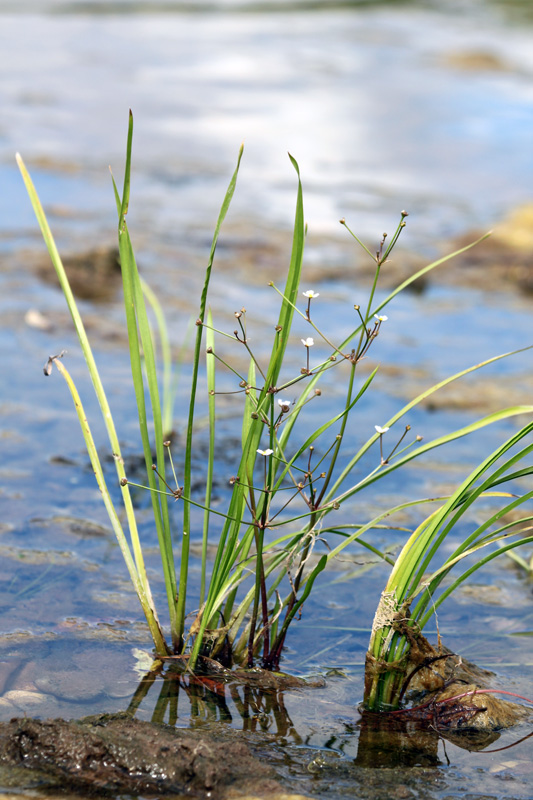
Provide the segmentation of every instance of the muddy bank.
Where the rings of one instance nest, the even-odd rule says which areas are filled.
[[[218,800],[265,798],[272,800],[301,800],[306,797],[327,796],[332,799],[382,800],[388,798],[402,800],[443,800],[445,791],[464,794],[465,778],[461,771],[444,772],[439,768],[444,762],[439,751],[441,739],[435,730],[418,731],[399,722],[377,731],[368,719],[358,723],[346,723],[344,736],[331,738],[328,748],[315,748],[304,742],[298,746],[265,734],[243,734],[228,727],[204,725],[195,729],[175,729],[170,726],[137,721],[123,714],[94,716],[81,721],[19,719],[0,725],[0,784],[3,789],[32,789],[32,797],[104,797],[129,795],[214,798]],[[506,799],[530,797],[523,777],[505,773],[505,785],[497,770],[484,781],[491,797],[500,798],[504,789]],[[474,751],[498,739],[497,732],[478,741],[469,734],[453,734],[459,747]],[[359,730],[357,758],[341,754],[344,746]],[[474,792],[468,795],[474,800],[486,796]]]
[[[17,719],[0,725],[0,763],[43,773],[55,784],[78,790],[108,792],[185,794],[192,796],[222,798],[235,791],[245,794],[252,790],[255,796],[279,796],[282,791],[274,770],[253,754],[248,746],[236,736],[234,731],[226,729],[205,736],[201,731],[173,729],[167,726],[138,721],[123,715],[101,715],[80,721]]]
[[[490,236],[430,274],[429,281],[475,288],[482,288],[491,291],[503,291],[516,290],[524,294],[531,294],[533,290],[533,204],[526,204],[512,209],[505,218],[495,225]],[[451,241],[442,252],[451,252],[468,245],[488,232],[481,230],[472,230]]]

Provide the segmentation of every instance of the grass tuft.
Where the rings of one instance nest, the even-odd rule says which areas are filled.
[[[460,371],[425,390],[380,425],[365,433],[358,451],[346,457],[345,438],[361,400],[372,390],[377,368],[367,376],[360,376],[360,364],[386,329],[387,318],[383,311],[408,285],[469,247],[434,261],[405,281],[380,302],[375,300],[382,268],[406,226],[407,213],[402,211],[396,231],[388,242],[385,235],[374,253],[340,220],[374,264],[374,278],[368,297],[346,311],[354,321],[350,334],[341,341],[316,323],[314,312],[321,293],[300,289],[306,232],[301,178],[297,160],[289,156],[296,178],[296,199],[292,248],[283,289],[270,284],[281,300],[267,360],[253,350],[245,308],[232,315],[233,334],[215,323],[207,300],[218,241],[235,190],[243,153],[242,146],[217,219],[198,307],[181,472],[172,459],[172,362],[164,314],[157,298],[139,275],[127,221],[132,167],[133,117],[130,112],[123,188],[121,194],[113,178],[130,362],[146,469],[145,487],[150,491],[167,597],[167,622],[159,622],[149,585],[115,425],[79,311],[33,183],[20,155],[17,160],[80,341],[114,453],[120,496],[107,485],[77,388],[59,355],[51,359],[70,389],[100,491],[159,656],[182,655],[193,672],[200,657],[278,670],[288,630],[329,562],[355,543],[394,564],[370,643],[373,657],[385,664],[399,661],[409,646],[408,631],[395,627],[396,615],[410,611],[409,626],[421,631],[435,609],[472,571],[501,553],[532,540],[528,516],[518,537],[499,518],[531,497],[531,492],[518,497],[499,488],[531,474],[531,467],[519,467],[533,446],[520,447],[533,428],[530,422],[481,464],[449,498],[409,500],[368,520],[354,521],[338,512],[359,493],[428,452],[496,422],[533,411],[533,406],[510,406],[424,444],[403,418],[438,389],[512,353],[506,353]],[[225,509],[213,503],[219,369],[234,379],[232,394],[241,423],[240,453],[231,481],[231,496]],[[438,505],[411,534],[396,562],[366,539],[392,515],[407,508],[424,508],[432,502]],[[500,498],[504,505],[465,539],[436,569],[432,565],[447,538],[477,498]],[[193,454],[197,441],[198,399],[206,390],[209,430],[204,497],[193,496]],[[312,430],[303,423],[309,402],[320,402],[325,376],[332,368],[345,391],[341,406]],[[366,700],[368,707],[392,706],[402,685],[384,669],[381,681],[370,687]],[[190,540],[201,542],[201,572],[198,609],[190,609]],[[442,580],[472,554],[480,558],[473,567],[465,565],[462,573],[438,595]],[[159,377],[149,309],[155,314],[163,367]],[[292,333],[295,315],[306,323],[309,335],[303,339]],[[201,530],[193,525],[192,508],[203,510]],[[300,368],[290,368],[294,353],[299,353]],[[169,498],[179,503],[180,515],[170,509]],[[200,387],[205,373],[207,390]]]

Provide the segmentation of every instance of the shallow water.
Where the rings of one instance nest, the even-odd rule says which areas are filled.
[[[367,296],[360,258],[337,221],[342,216],[367,242],[378,242],[383,230],[393,231],[401,208],[410,210],[399,266],[415,251],[426,259],[442,254],[445,241],[468,230],[491,228],[511,209],[532,198],[532,29],[527,21],[528,4],[467,2],[446,4],[337,4],[313,9],[262,3],[161,3],[148,8],[140,3],[57,2],[0,4],[0,186],[0,341],[3,363],[0,397],[0,554],[0,719],[19,714],[73,717],[126,709],[144,671],[139,653],[151,647],[92,477],[70,399],[57,374],[45,380],[41,368],[49,354],[68,348],[68,366],[80,384],[90,418],[97,419],[97,409],[59,290],[43,276],[40,239],[12,155],[19,149],[32,172],[63,252],[78,253],[114,239],[114,207],[107,166],[121,176],[128,107],[135,114],[134,179],[130,223],[142,270],[166,303],[176,348],[193,314],[214,220],[241,141],[245,139],[245,154],[235,198],[221,240],[211,302],[224,328],[243,303],[256,327],[274,318],[277,299],[267,282],[277,280],[289,255],[296,177],[285,154],[288,148],[301,164],[307,222],[309,285],[321,293],[316,320],[340,337],[346,310]],[[333,779],[340,798],[353,796],[352,763],[357,757],[363,662],[373,613],[387,570],[367,563],[354,550],[353,561],[328,572],[288,640],[283,668],[296,674],[326,676],[326,688],[286,693],[283,712],[274,706],[244,719],[234,698],[179,699],[177,725],[204,724],[213,719],[274,734],[272,756],[292,788],[325,795]],[[533,343],[531,297],[510,287],[457,289],[435,279],[422,291],[397,298],[371,358],[383,364],[373,402],[364,402],[351,435],[354,447],[415,393],[439,378],[498,353]],[[502,561],[477,575],[477,592],[462,591],[440,611],[439,629],[448,646],[496,673],[498,686],[530,696],[533,671],[531,584]],[[511,750],[485,755],[438,742],[438,762],[430,776],[406,767],[399,782],[415,797],[423,796],[429,780],[436,798],[469,791],[472,797],[530,797],[531,739]],[[531,401],[531,357],[527,352],[492,367],[482,383],[476,379],[432,409],[418,409],[407,421],[428,439],[500,406]],[[138,451],[118,288],[105,302],[83,301],[112,407],[120,410],[120,436],[130,457]],[[396,472],[380,497],[363,497],[358,511],[365,517],[377,504],[448,488],[517,426],[511,421],[464,440],[401,476]],[[136,712],[140,718],[169,717],[158,680]],[[140,512],[157,597],[163,597],[153,531]],[[26,311],[37,309],[50,324],[44,331],[25,323]],[[228,453],[236,434],[230,419],[222,425]],[[528,731],[506,732],[492,747],[505,746]],[[106,452],[104,429],[96,424],[97,444]],[[323,403],[334,402],[339,390],[333,383]]]

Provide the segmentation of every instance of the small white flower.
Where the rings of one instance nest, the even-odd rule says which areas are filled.
[[[266,457],[271,455],[273,454],[273,450],[271,449],[264,450],[258,449],[257,448],[257,453],[261,455]]]
[[[278,399],[278,404],[280,408],[282,413],[287,413],[290,409],[290,405],[291,405],[290,401],[286,400]]]
[[[374,315],[375,319],[379,322],[383,322],[388,320],[388,317],[385,315]]]
[[[303,296],[307,298],[311,299],[319,297],[319,293],[316,293],[312,290],[308,290],[304,292],[303,291]]]
[[[303,345],[308,348],[314,345],[314,339],[311,337],[309,337],[305,339],[301,339]]]
[[[376,425],[374,426],[377,433],[381,435],[385,433],[389,430],[389,427],[382,427],[378,425]]]

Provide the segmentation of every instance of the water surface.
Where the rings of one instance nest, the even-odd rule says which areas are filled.
[[[138,654],[151,646],[96,489],[71,402],[57,374],[45,380],[41,369],[49,354],[68,348],[68,365],[80,385],[90,418],[98,421],[98,411],[62,298],[53,280],[45,280],[39,256],[43,248],[13,158],[20,150],[34,176],[62,252],[78,253],[114,242],[115,212],[107,165],[121,178],[128,108],[135,116],[134,171],[130,224],[142,270],[164,301],[176,350],[193,315],[214,221],[242,139],[246,149],[237,191],[221,240],[211,302],[222,327],[231,329],[233,312],[244,304],[257,333],[276,316],[277,298],[267,281],[278,280],[289,257],[296,184],[287,149],[300,163],[309,231],[304,286],[321,292],[316,319],[340,338],[353,304],[363,302],[369,285],[360,256],[337,221],[342,216],[374,248],[385,229],[391,234],[403,207],[411,213],[394,268],[441,254],[449,240],[472,229],[488,230],[518,205],[531,200],[532,37],[527,3],[470,3],[290,3],[136,3],[32,2],[0,5],[0,99],[4,113],[0,127],[0,340],[3,362],[0,402],[1,482],[0,566],[2,719],[21,713],[70,717],[126,709],[144,671]],[[388,571],[381,565],[368,565],[355,550],[351,561],[329,571],[290,637],[283,665],[290,673],[328,675],[326,688],[287,693],[283,714],[265,709],[253,725],[272,734],[279,745],[318,749],[347,766],[357,758],[362,671],[373,611]],[[389,318],[371,358],[383,364],[373,401],[363,403],[348,443],[353,449],[415,392],[450,373],[498,353],[533,343],[530,296],[505,283],[497,291],[446,285],[445,272],[422,292],[400,296],[387,311]],[[476,593],[461,592],[439,613],[439,629],[448,646],[496,673],[499,686],[528,695],[532,678],[530,582],[503,561],[478,575]],[[530,740],[513,750],[479,755],[449,744],[438,743],[435,798],[469,790],[473,796],[529,797]],[[464,390],[436,407],[416,410],[408,422],[425,437],[437,436],[495,408],[531,399],[531,356],[526,353],[491,368],[483,383],[466,382]],[[124,337],[120,290],[111,288],[106,302],[82,301],[126,453],[134,459],[139,451]],[[467,440],[390,482],[380,496],[363,497],[354,512],[367,517],[380,503],[445,490],[516,428],[510,421]],[[180,696],[177,725],[199,724],[215,718],[237,727],[251,727],[231,697],[218,706],[212,698],[194,706]],[[154,533],[139,497],[141,526],[157,597],[162,597]],[[136,713],[145,719],[161,713],[156,683]],[[50,324],[42,331],[24,322],[28,309],[38,310]],[[423,796],[424,785],[414,769],[404,771],[413,796]],[[220,425],[228,452],[237,433],[230,418]],[[108,454],[103,426],[95,421],[97,445]],[[337,772],[339,796],[350,796],[349,781]],[[332,381],[323,406],[334,403],[340,390]],[[517,731],[503,734],[499,747],[520,736]],[[314,790],[326,796],[318,772]],[[232,474],[231,464],[223,461],[220,472]]]

